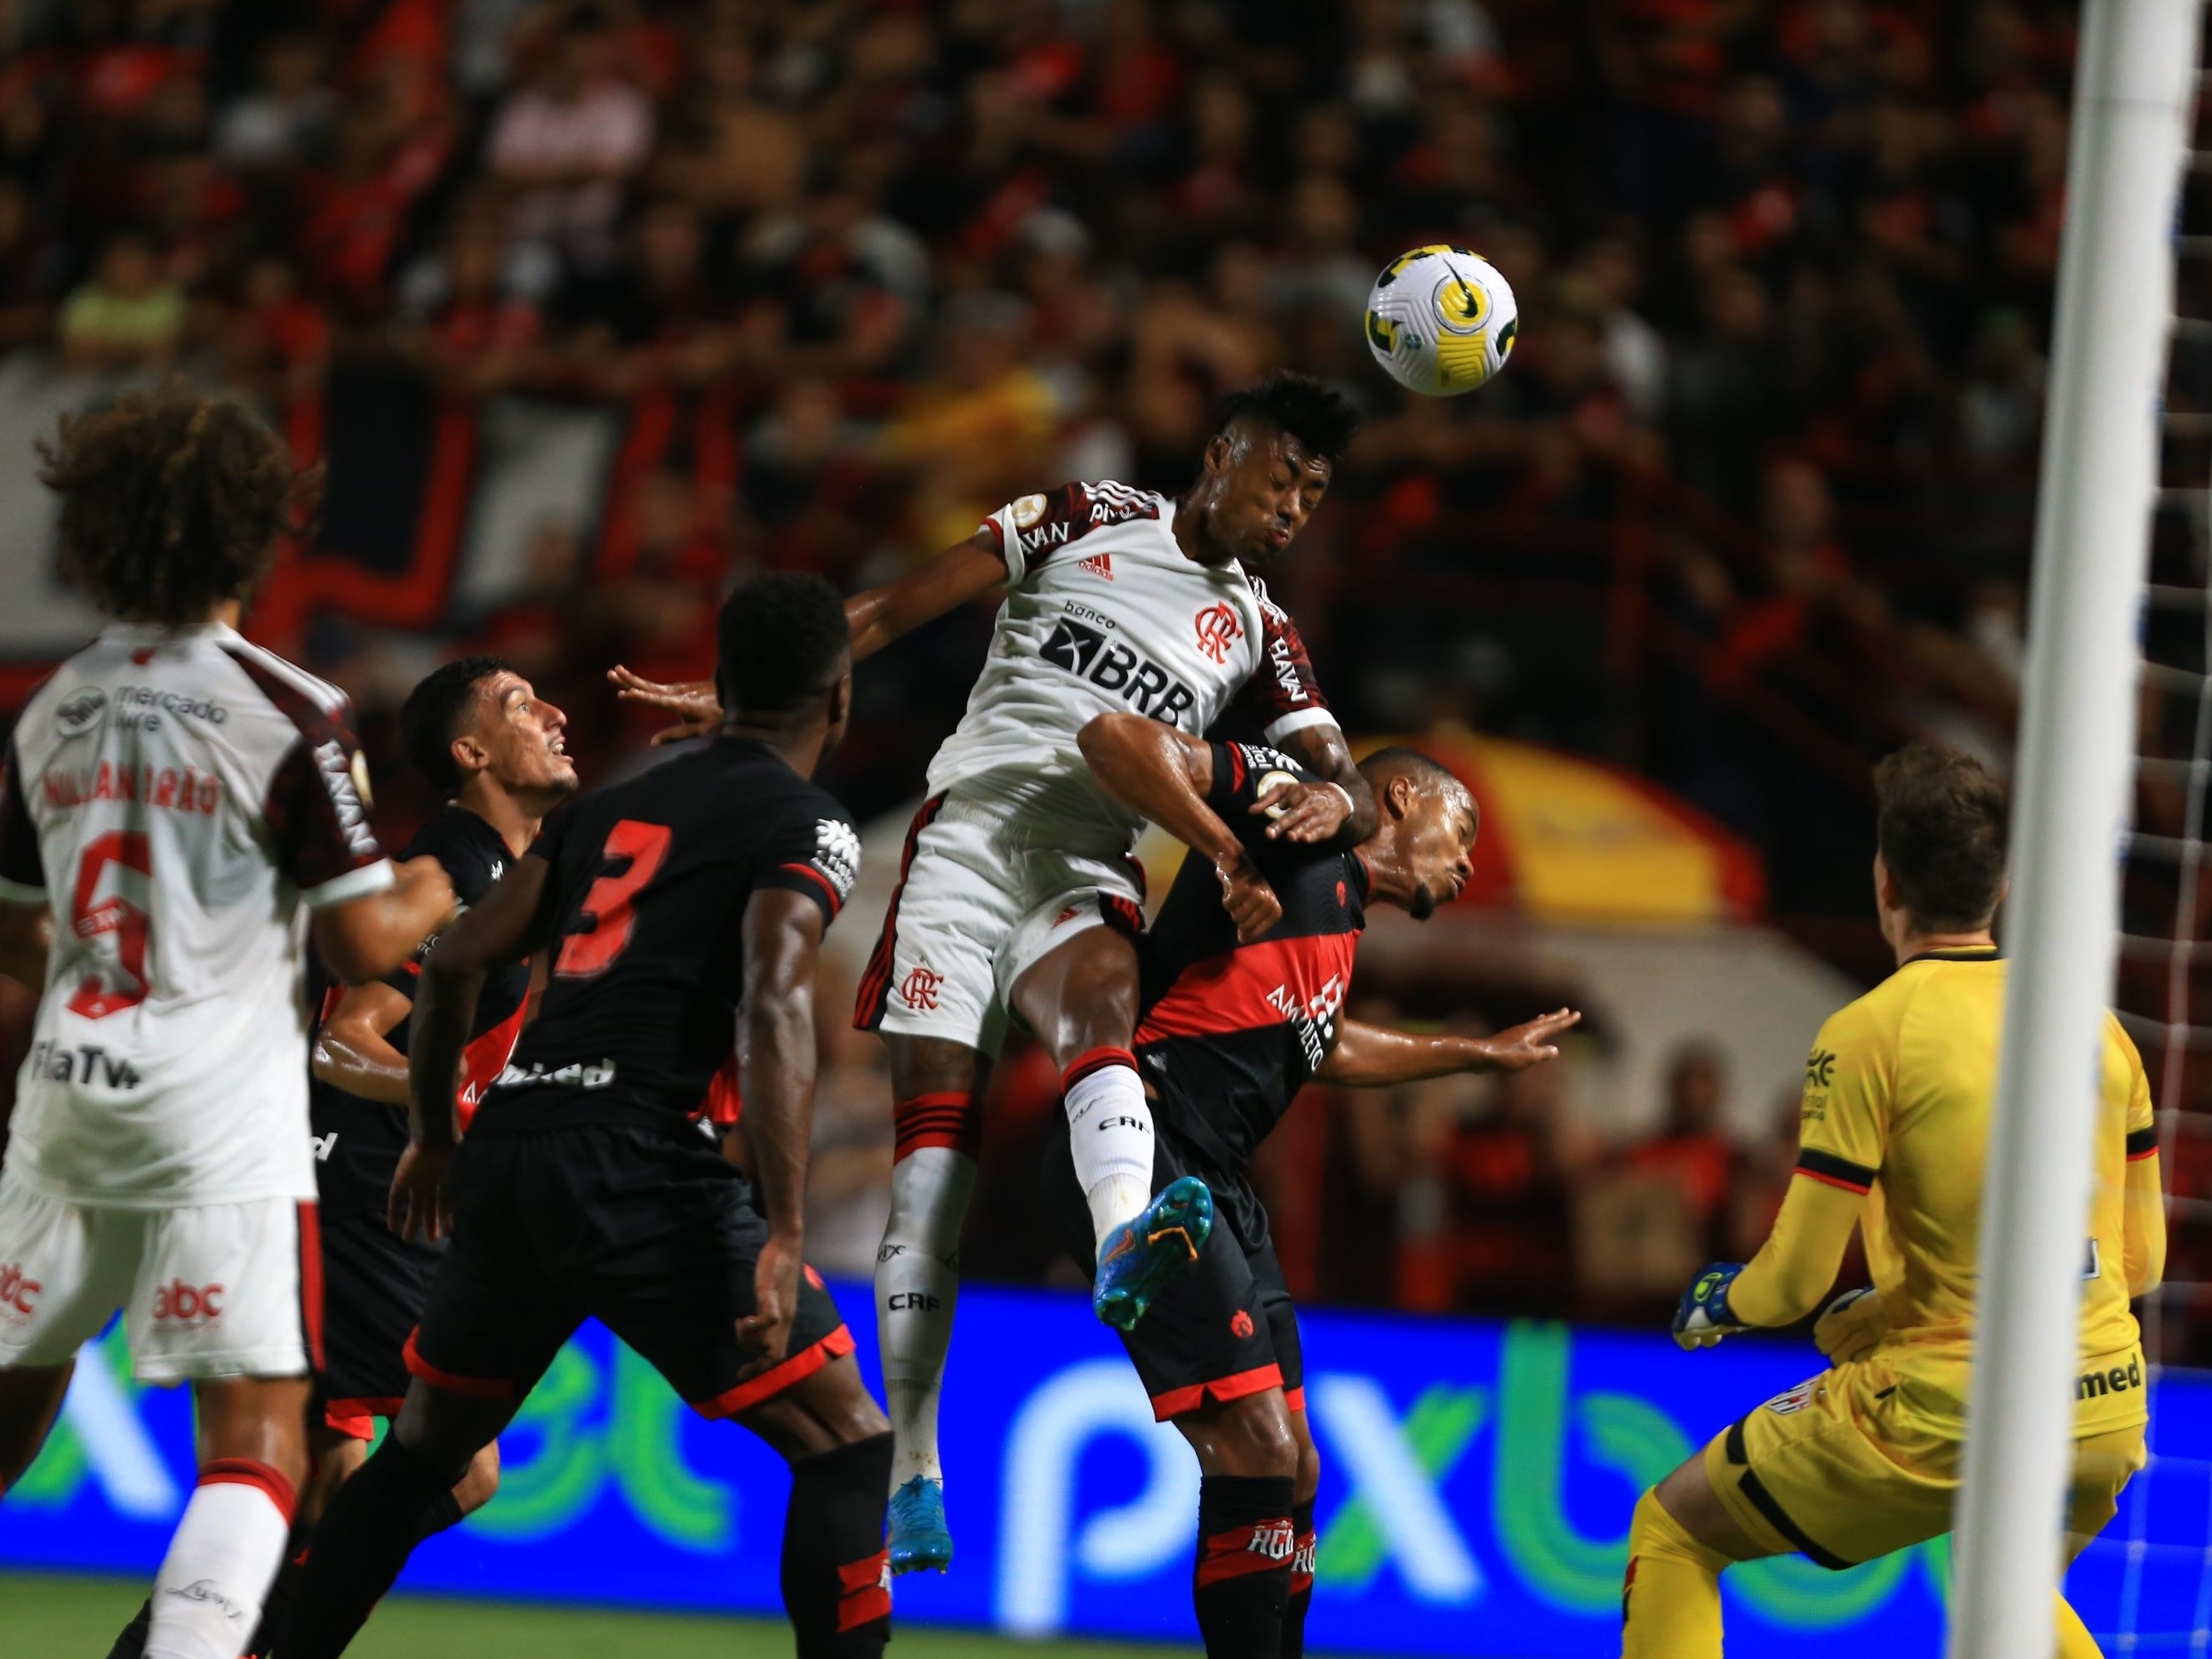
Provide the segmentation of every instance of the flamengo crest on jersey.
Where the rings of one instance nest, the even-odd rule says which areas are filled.
[[[30,702],[16,727],[0,822],[0,896],[48,902],[58,921],[29,1061],[21,1072],[7,1166],[40,1190],[71,1201],[145,1208],[315,1196],[308,1128],[304,943],[308,910],[379,890],[393,878],[368,820],[365,781],[343,694],[216,623],[172,630],[117,623],[64,664]]]
[[[1012,501],[986,520],[980,532],[997,542],[1010,580],[988,659],[959,727],[932,762],[927,785],[932,794],[959,787],[1013,796],[1057,843],[1072,830],[1102,850],[1125,848],[1139,821],[1097,788],[1077,748],[1080,728],[1099,713],[1131,710],[1197,735],[1237,711],[1275,743],[1308,725],[1334,722],[1293,623],[1236,561],[1209,568],[1185,556],[1172,532],[1176,505],[1170,498],[1110,481],[1069,483]]]

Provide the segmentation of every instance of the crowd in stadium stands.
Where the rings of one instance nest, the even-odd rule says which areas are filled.
[[[2017,699],[2027,533],[2062,204],[2074,9],[2056,0],[0,0],[0,348],[43,343],[84,370],[194,373],[249,392],[312,453],[328,377],[362,362],[416,376],[446,399],[712,400],[728,441],[714,463],[672,449],[605,524],[544,526],[523,601],[454,620],[451,640],[502,651],[569,709],[588,777],[646,732],[608,702],[599,672],[617,659],[656,676],[704,672],[717,599],[747,568],[805,564],[858,586],[971,532],[984,510],[1066,477],[1110,477],[1173,492],[1186,482],[1218,394],[1285,364],[1340,381],[1370,416],[1322,516],[1277,579],[1351,730],[1463,724],[1611,756],[1655,775],[1762,846],[1778,908],[1864,914],[1867,759],[1917,730],[2003,758]],[[1586,1147],[1547,1109],[1570,1069],[1432,1086],[1316,1115],[1316,1165],[1302,1289],[1431,1307],[1496,1305],[1507,1291],[1627,1305],[1758,1237],[1788,1169],[1780,1146],[1732,1146],[1716,1127],[1718,1061],[1681,1054],[1663,1132],[1628,1150]],[[1478,248],[1513,283],[1524,319],[1510,372],[1464,400],[1407,398],[1368,359],[1360,303],[1384,258],[1437,240]],[[864,676],[860,726],[835,781],[863,811],[896,805],[962,703],[984,622],[967,617],[908,642]],[[818,1172],[872,1242],[888,1131],[872,1052],[837,1039],[823,1115],[839,1154]],[[316,617],[298,647],[375,711],[398,689],[376,629]],[[621,576],[592,582],[591,540],[626,538]]]

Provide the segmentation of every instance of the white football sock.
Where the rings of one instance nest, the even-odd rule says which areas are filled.
[[[147,1659],[237,1659],[255,1631],[266,1594],[279,1568],[290,1528],[291,1486],[276,1472],[241,1459],[210,1462],[178,1524],[154,1584],[151,1623],[143,1651]]]
[[[936,1481],[943,1479],[938,1434],[939,1401],[958,1287],[958,1243],[978,1171],[974,1159],[945,1146],[923,1146],[896,1161],[891,1179],[891,1208],[875,1273],[882,1371],[894,1437],[892,1492],[917,1474]]]
[[[1082,1058],[1064,1074],[1065,1107],[1069,1124],[1073,1168],[1091,1211],[1096,1240],[1102,1243],[1109,1231],[1137,1216],[1152,1199],[1154,1146],[1152,1115],[1132,1056],[1123,1050],[1100,1050]]]

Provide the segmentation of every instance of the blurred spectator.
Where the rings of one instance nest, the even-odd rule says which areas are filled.
[[[1723,1128],[1727,1083],[1724,1059],[1717,1048],[1705,1042],[1684,1044],[1670,1059],[1667,1069],[1665,1118],[1658,1133],[1629,1148],[1627,1165],[1638,1174],[1662,1180],[1675,1189],[1709,1259],[1726,1254],[1728,1208],[1741,1157]]]
[[[152,247],[143,237],[125,234],[114,238],[103,252],[93,278],[70,293],[61,309],[58,331],[64,352],[73,364],[93,370],[124,372],[159,368],[174,358],[185,322],[185,296],[181,288],[162,277]]]
[[[1433,1149],[1433,1168],[1443,1179],[1450,1295],[1443,1305],[1554,1316],[1576,1297],[1572,1194],[1587,1162],[1565,1109],[1571,1061],[1563,1060],[1491,1079],[1455,1079],[1463,1090],[1489,1081],[1489,1110],[1463,1117],[1455,1114]],[[1401,1243],[1401,1305],[1434,1305],[1422,1298],[1422,1263],[1418,1240]]]
[[[331,330],[322,310],[300,293],[295,272],[285,259],[267,258],[256,260],[246,272],[222,343],[226,376],[273,410],[283,410],[319,392],[328,369],[331,349]]]
[[[1030,320],[1026,302],[1001,292],[959,295],[947,305],[934,372],[916,391],[884,436],[885,453],[914,478],[918,547],[934,550],[971,536],[983,515],[1024,492],[1047,459],[1059,410],[1050,386],[1022,360]]]
[[[214,132],[215,155],[228,166],[250,173],[293,170],[319,158],[329,136],[335,109],[334,95],[324,79],[325,69],[321,45],[311,33],[286,33],[272,38],[261,51],[257,86],[227,105]]]
[[[491,125],[486,149],[492,175],[514,193],[508,232],[517,240],[540,242],[589,267],[604,262],[611,253],[611,234],[622,206],[622,186],[643,164],[653,142],[654,118],[651,102],[618,72],[619,39],[603,14],[586,8],[568,16],[531,85],[509,95]]]
[[[825,957],[816,998],[819,1058],[805,1196],[806,1255],[810,1265],[829,1273],[861,1280],[872,1276],[888,1215],[894,1140],[889,1072],[880,1042],[853,1027],[847,1015],[854,991],[848,977]]]

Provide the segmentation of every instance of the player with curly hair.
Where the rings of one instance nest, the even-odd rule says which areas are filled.
[[[269,568],[276,539],[313,501],[314,480],[295,472],[281,440],[244,406],[173,386],[128,394],[101,412],[65,421],[45,453],[45,481],[62,496],[63,567],[112,621],[31,697],[15,731],[0,799],[0,969],[43,991],[0,1181],[0,1254],[20,1287],[0,1328],[0,1491],[28,1468],[59,1408],[80,1348],[124,1307],[140,1382],[194,1384],[200,1475],[155,1579],[145,1651],[170,1659],[228,1659],[246,1644],[276,1567],[307,1467],[304,1415],[319,1350],[320,1267],[307,1107],[307,939],[346,980],[365,981],[397,969],[453,909],[452,887],[435,860],[387,861],[367,819],[366,775],[343,694],[239,635],[240,607]]]

